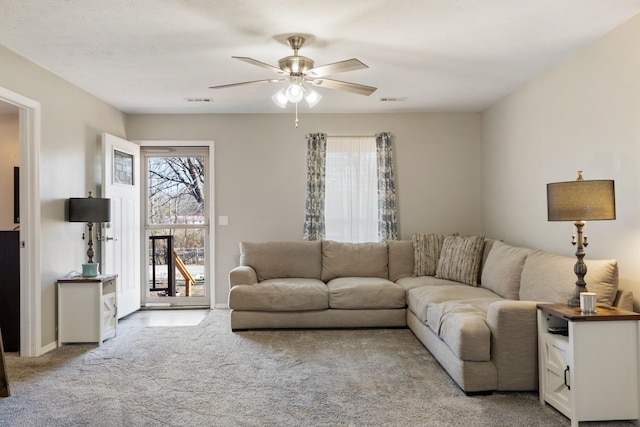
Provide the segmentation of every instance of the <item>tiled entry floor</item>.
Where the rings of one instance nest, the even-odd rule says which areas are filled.
[[[186,309],[182,310],[166,309],[158,310],[140,310],[129,315],[119,321],[121,323],[125,323],[129,325],[166,327],[171,326],[193,326],[197,325],[209,314],[210,310],[204,309]]]

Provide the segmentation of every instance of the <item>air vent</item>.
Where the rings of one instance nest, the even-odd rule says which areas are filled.
[[[213,99],[211,98],[187,98],[185,99],[189,102],[213,102]]]
[[[407,100],[407,98],[405,97],[383,97],[385,98],[380,98],[380,102],[402,102]]]

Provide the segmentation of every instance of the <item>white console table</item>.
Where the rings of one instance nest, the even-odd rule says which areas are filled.
[[[583,314],[579,307],[571,307],[561,304],[538,304],[539,397],[541,403],[549,403],[570,419],[572,427],[577,427],[580,421],[625,420],[636,420],[640,419],[639,386],[639,354],[640,314],[608,306],[598,305],[596,314]],[[566,332],[558,332],[558,328],[566,328]]]
[[[57,281],[58,293],[58,347],[65,343],[76,343],[95,342],[100,346],[105,339],[115,337],[117,333],[117,298],[116,285],[117,275],[102,275],[91,278],[80,277],[68,278],[62,278]]]

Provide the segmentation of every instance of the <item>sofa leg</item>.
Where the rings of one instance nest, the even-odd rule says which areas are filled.
[[[485,396],[492,395],[493,391],[489,390],[485,391],[465,392],[466,396],[470,397],[479,396]]]

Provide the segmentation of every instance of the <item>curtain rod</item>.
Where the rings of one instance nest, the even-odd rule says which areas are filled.
[[[328,133],[327,137],[375,137],[376,135],[377,134],[359,135],[329,135]]]

